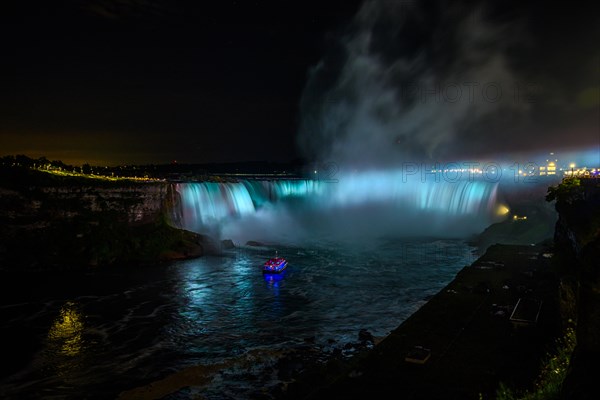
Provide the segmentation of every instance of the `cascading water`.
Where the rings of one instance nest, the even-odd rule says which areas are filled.
[[[180,203],[173,212],[177,215],[180,227],[190,230],[200,232],[204,229],[220,223],[225,220],[252,214],[265,205],[272,204],[287,198],[296,197],[306,198],[320,194],[321,188],[320,182],[308,180],[289,180],[267,181],[244,180],[239,182],[221,183],[212,182],[184,183],[175,185],[175,190],[181,197]]]
[[[373,171],[358,173],[348,173],[336,181],[314,180],[273,180],[269,181],[247,180],[226,183],[208,182],[175,184],[175,189],[181,198],[174,210],[179,227],[201,233],[214,233],[216,227],[222,236],[237,236],[238,240],[260,239],[257,234],[275,231],[275,235],[270,235],[269,239],[276,239],[277,232],[304,232],[317,237],[322,228],[340,227],[340,232],[360,231],[367,235],[371,233],[388,234],[445,235],[439,231],[458,222],[471,226],[471,234],[491,223],[497,196],[497,183],[479,179],[465,179],[453,181],[430,179],[407,178],[399,171]],[[417,222],[421,229],[407,231],[407,226]],[[242,234],[244,230],[252,232],[247,237]]]

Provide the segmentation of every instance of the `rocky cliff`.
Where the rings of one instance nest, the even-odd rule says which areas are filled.
[[[59,219],[63,220],[85,217],[100,216],[104,213],[111,213],[118,215],[120,219],[132,225],[146,223],[157,220],[164,209],[170,188],[168,184],[162,183],[143,184],[128,183],[109,187],[79,186],[60,186],[32,187],[27,190],[14,190],[0,187],[0,218],[12,224],[24,224],[28,222],[34,224],[42,224]]]
[[[559,214],[554,237],[556,254],[560,261],[563,275],[563,286],[567,287],[566,291],[572,290],[575,295],[575,303],[573,307],[565,306],[563,310],[574,310],[572,315],[566,315],[576,320],[577,326],[576,330],[577,344],[573,354],[569,373],[563,385],[563,399],[590,399],[595,397],[600,390],[595,372],[600,353],[600,179],[586,178],[565,180],[561,185],[549,189],[548,200],[556,200],[556,208]]]
[[[1,171],[0,180],[0,270],[47,269],[73,268],[92,265],[150,263],[168,259],[199,256],[210,243],[206,237],[171,227],[168,223],[170,206],[175,197],[170,184],[164,182],[106,181],[94,179],[56,177],[40,172],[19,169]]]

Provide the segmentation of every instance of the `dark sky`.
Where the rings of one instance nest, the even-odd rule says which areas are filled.
[[[76,163],[87,161],[95,163],[191,162],[235,161],[273,159],[280,161],[296,157],[295,133],[297,129],[298,105],[309,67],[322,56],[327,33],[335,30],[355,13],[359,2],[340,0],[323,2],[249,1],[184,2],[153,0],[74,0],[60,3],[54,2],[33,3],[14,1],[10,10],[2,10],[1,44],[2,48],[0,108],[0,154],[23,153]]]
[[[490,72],[503,76],[530,82],[537,76],[545,102],[527,111],[527,117],[501,118],[520,127],[512,130],[529,150],[547,139],[558,146],[565,138],[586,145],[594,144],[598,127],[598,78],[600,66],[597,46],[599,18],[597,6],[550,6],[543,2],[502,2],[505,6],[488,7],[483,20],[509,29],[472,30],[473,35],[460,36],[458,27],[470,28],[459,18],[453,23],[454,8],[441,1],[377,1],[380,15],[361,23],[354,16],[367,14],[361,1],[250,1],[180,2],[172,0],[74,0],[59,2],[13,1],[2,5],[0,36],[2,60],[0,68],[0,154],[25,154],[35,157],[43,156],[75,164],[169,163],[173,160],[198,163],[261,160],[283,161],[329,149],[341,133],[323,133],[322,125],[307,136],[304,119],[313,114],[328,121],[335,109],[318,107],[334,91],[349,99],[370,91],[370,87],[339,82],[346,66],[356,67],[352,52],[340,53],[360,32],[368,32],[373,39],[368,54],[371,63],[376,59],[383,67],[397,68],[399,61],[413,65],[401,75],[418,81],[426,75],[443,81],[461,68],[482,79],[473,61],[465,67],[457,66],[457,50],[462,60],[472,49],[457,38],[491,34],[491,42],[473,42],[494,49],[488,53],[473,50],[474,56],[502,54],[507,66]],[[386,140],[371,144],[388,146],[388,139],[420,154],[445,140],[435,129],[420,136],[397,126],[380,135]],[[406,128],[409,114],[395,115],[399,102],[394,99],[394,108],[379,107],[377,112]],[[498,130],[491,139],[470,146],[474,152],[511,142]],[[450,118],[447,124],[460,124],[463,137],[473,137],[476,124]],[[401,19],[385,4],[406,4],[412,17]],[[553,119],[556,109],[564,109],[565,100],[574,111]],[[498,126],[491,113],[481,111],[476,117]],[[429,108],[409,118],[420,118],[428,112],[457,113]],[[404,83],[386,75],[384,82],[400,87]],[[477,8],[475,3],[463,2],[464,9]],[[352,79],[360,82],[362,64]],[[556,130],[545,140],[540,132]],[[323,60],[324,69],[311,71]],[[527,140],[524,129],[535,133]],[[521,30],[509,28],[514,20]],[[447,36],[454,39],[449,46],[445,41]],[[518,113],[511,108],[504,116]],[[466,119],[473,111],[462,111]],[[347,116],[339,126],[347,126]],[[513,42],[505,41],[509,32]]]

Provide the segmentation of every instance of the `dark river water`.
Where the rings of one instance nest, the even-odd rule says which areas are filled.
[[[321,243],[299,247],[243,247],[225,251],[222,256],[211,256],[149,268],[100,269],[88,272],[29,277],[3,277],[0,309],[2,357],[0,399],[105,399],[116,398],[120,392],[162,379],[189,366],[223,364],[207,386],[183,390],[168,398],[193,398],[197,393],[209,399],[247,399],[279,382],[274,368],[280,350],[296,346],[310,337],[325,356],[335,348],[356,340],[359,329],[367,329],[376,337],[385,336],[453,278],[460,269],[474,260],[473,249],[460,240],[414,240],[383,239],[361,244]],[[281,276],[271,277],[262,275],[260,265],[276,251],[289,260],[289,267]]]

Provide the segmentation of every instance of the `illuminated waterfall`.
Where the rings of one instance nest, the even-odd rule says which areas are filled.
[[[199,231],[204,227],[217,224],[226,219],[238,217],[255,213],[260,208],[267,204],[273,204],[284,199],[293,197],[308,198],[312,196],[318,196],[321,192],[322,186],[321,182],[308,180],[291,180],[263,181],[245,180],[240,182],[230,183],[207,182],[175,184],[175,189],[182,198],[178,208],[175,212],[179,214],[178,219],[182,228],[194,231]]]
[[[490,224],[496,204],[497,183],[474,179],[452,182],[435,180],[407,179],[396,172],[374,171],[346,175],[335,182],[312,180],[280,180],[266,181],[248,180],[226,183],[208,182],[175,184],[175,189],[181,198],[175,210],[181,228],[199,232],[224,224],[230,225],[243,220],[250,221],[255,228],[259,224],[266,230],[271,229],[274,224],[282,224],[282,209],[295,220],[319,220],[319,215],[330,217],[346,209],[353,211],[344,215],[344,219],[351,220],[363,205],[392,214],[390,218],[398,219],[399,215],[410,219],[428,217],[434,226],[440,226],[439,221],[478,221],[478,225]]]
[[[495,204],[497,192],[497,184],[483,180],[469,179],[454,181],[435,180],[435,178],[427,179],[409,179],[398,172],[388,172],[375,171],[359,174],[349,174],[337,182],[330,193],[329,203],[342,206],[370,203],[384,203],[391,202],[403,206],[408,213],[420,211],[442,213],[448,215],[472,215],[484,216]]]

